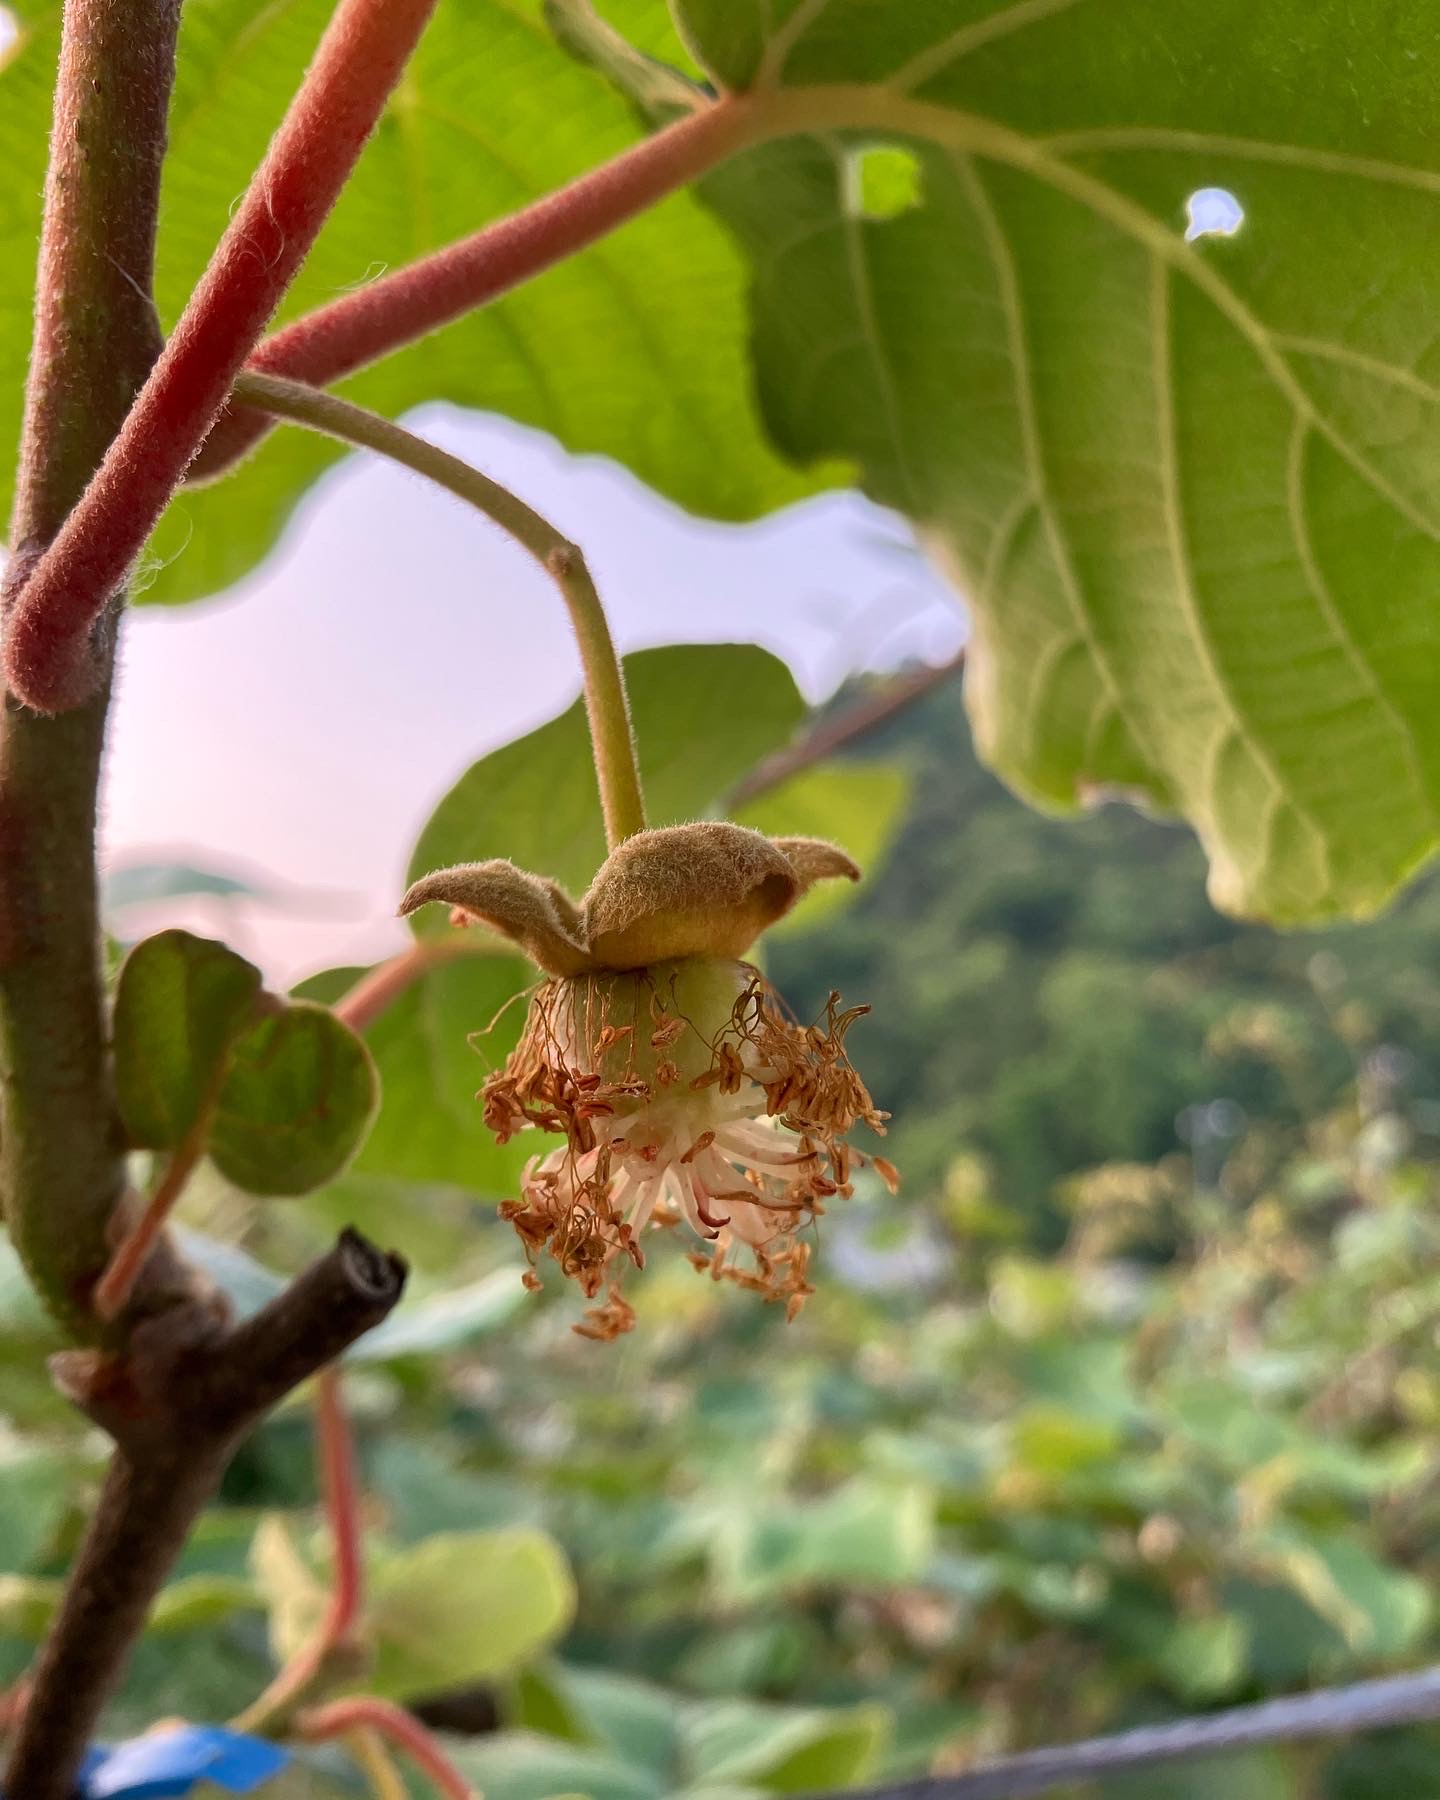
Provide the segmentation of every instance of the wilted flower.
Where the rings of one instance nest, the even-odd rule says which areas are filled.
[[[733,824],[706,823],[637,833],[611,853],[579,907],[555,885],[501,860],[437,871],[409,889],[401,913],[433,901],[448,904],[459,921],[480,920],[511,937],[550,977],[534,993],[519,1046],[481,1090],[486,1120],[502,1143],[527,1125],[563,1134],[564,1143],[527,1164],[520,1198],[503,1205],[533,1264],[546,1251],[591,1299],[608,1292],[576,1330],[606,1339],[630,1329],[634,1315],[619,1289],[620,1265],[643,1266],[646,1229],[687,1224],[700,1245],[690,1257],[698,1266],[783,1303],[792,1318],[809,1294],[809,1247],[798,1234],[832,1196],[850,1194],[852,1170],[867,1160],[844,1141],[857,1121],[883,1131],[883,1119],[844,1052],[845,1033],[864,1007],[842,1011],[833,994],[822,1022],[797,1024],[744,953],[816,880],[860,873],[836,846],[806,837],[774,840]],[[893,1190],[894,1170],[877,1157],[873,1166]]]

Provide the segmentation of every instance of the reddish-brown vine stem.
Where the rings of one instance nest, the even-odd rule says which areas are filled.
[[[333,1702],[301,1714],[296,1724],[301,1734],[312,1741],[324,1741],[368,1730],[404,1752],[447,1800],[477,1800],[476,1790],[456,1768],[426,1728],[406,1710],[383,1699],[361,1696]]]
[[[83,704],[98,684],[92,634],[225,400],[235,374],[265,327],[333,206],[437,0],[341,0],[307,75],[174,332],[88,488],[15,595],[6,642],[6,672],[13,694],[39,712],[58,712]]]
[[[550,266],[574,254],[738,150],[757,134],[756,104],[749,97],[732,95],[708,104],[524,210],[348,294],[290,324],[260,345],[246,366],[258,372],[286,376],[321,388],[483,305]],[[191,480],[210,479],[226,471],[274,422],[258,411],[232,406],[219,420],[188,474]]]

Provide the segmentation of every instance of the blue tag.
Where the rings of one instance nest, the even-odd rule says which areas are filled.
[[[244,1795],[254,1792],[289,1763],[289,1754],[274,1744],[214,1727],[189,1727],[128,1741],[109,1751],[93,1752],[86,1766],[81,1792],[85,1800],[160,1800],[188,1794],[202,1780],[229,1793]]]

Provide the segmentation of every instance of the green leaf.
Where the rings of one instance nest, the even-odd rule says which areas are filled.
[[[661,1800],[667,1790],[648,1772],[630,1765],[604,1751],[519,1732],[503,1732],[475,1742],[448,1741],[446,1752],[489,1800],[559,1800],[559,1796],[586,1796],[590,1800]]]
[[[707,1785],[751,1783],[773,1793],[817,1792],[858,1783],[872,1773],[889,1732],[891,1716],[883,1706],[864,1706],[842,1711],[771,1708],[743,1702],[728,1702],[694,1710],[686,1728],[686,1750],[694,1777]]]
[[[518,1267],[497,1269],[475,1281],[399,1308],[380,1326],[359,1341],[349,1354],[350,1361],[371,1362],[415,1355],[431,1355],[456,1351],[498,1329],[524,1307],[528,1298]]]
[[[854,458],[869,494],[908,513],[962,588],[975,618],[966,696],[985,757],[1032,801],[1068,810],[1113,787],[1183,811],[1206,844],[1217,903],[1282,921],[1375,911],[1436,844],[1440,742],[1429,726],[1440,648],[1439,390],[1429,297],[1418,280],[1440,221],[1440,189],[1427,96],[1440,84],[1440,53],[1428,0],[1268,7],[1261,31],[1247,0],[1173,10],[1143,0],[877,7],[868,0],[678,0],[676,14],[694,50],[722,82],[785,87],[790,120],[815,134],[767,148],[708,177],[701,190],[741,235],[756,265],[755,353],[763,406],[777,443],[796,459]],[[856,157],[877,145],[914,154],[921,199],[890,217],[869,217]],[[1211,185],[1233,192],[1247,215],[1238,236],[1186,238],[1188,196]]]
[[[1227,1800],[1300,1800],[1302,1790],[1298,1773],[1282,1751],[1268,1749],[1227,1755],[1192,1758],[1114,1778],[1101,1785],[1099,1792],[1104,1800],[1212,1800],[1223,1793]]]
[[[43,1445],[32,1445],[0,1433],[0,1571],[25,1571],[41,1562],[46,1551],[52,1548],[57,1529],[71,1502],[75,1476],[72,1452],[68,1455]]]
[[[676,1695],[647,1682],[603,1670],[560,1665],[548,1671],[563,1712],[551,1714],[561,1723],[568,1712],[590,1741],[602,1744],[625,1762],[652,1772],[658,1780],[667,1781],[674,1775],[681,1754],[683,1702]],[[539,1710],[532,1702],[530,1724]]]
[[[256,1530],[250,1550],[250,1569],[269,1613],[269,1640],[275,1662],[282,1665],[311,1639],[324,1613],[327,1599],[326,1590],[301,1553],[286,1519],[276,1512],[263,1517]]]
[[[114,1044],[117,1096],[129,1137],[136,1145],[165,1151],[177,1147],[212,1103],[237,1035],[253,1013],[261,991],[261,977],[256,967],[223,945],[180,930],[168,930],[143,941],[128,954],[121,970],[115,1003]]]
[[[739,778],[793,733],[805,710],[789,670],[778,658],[750,644],[677,646],[635,653],[624,660],[650,826],[664,826],[709,814]],[[577,896],[585,891],[606,853],[584,706],[578,698],[566,711],[537,730],[479,760],[441,801],[420,836],[411,860],[411,878],[454,863],[503,857],[532,872],[553,878]],[[429,907],[412,916],[416,931],[433,934],[447,929],[443,908]]]
[[[349,1164],[379,1108],[379,1084],[375,1067],[362,1040],[327,1007],[297,1001],[249,1026],[235,1041],[210,1130],[208,1150],[221,1174],[250,1194],[291,1196],[319,1187]]]
[[[1234,1613],[1222,1613],[1180,1621],[1167,1636],[1157,1654],[1157,1670],[1179,1698],[1191,1703],[1215,1700],[1237,1686],[1247,1671],[1250,1634],[1246,1622]]]
[[[376,1650],[375,1669],[366,1682],[370,1691],[396,1698],[458,1686],[507,1673],[551,1643],[569,1624],[575,1605],[574,1584],[562,1551],[548,1535],[528,1527],[498,1531],[441,1533],[382,1560],[374,1570],[368,1618]]]
[[[1107,1421],[1082,1417],[1061,1407],[1038,1402],[1023,1408],[1013,1423],[1013,1444],[1018,1461],[1029,1469],[1046,1476],[1058,1477],[1106,1464],[1115,1458],[1121,1446],[1120,1432]]]
[[[34,1642],[44,1637],[64,1595],[64,1583],[58,1579],[0,1573],[0,1635],[18,1637]]]
[[[11,1345],[35,1351],[56,1346],[57,1328],[31,1285],[23,1265],[8,1236],[0,1234],[0,1345]]]
[[[651,485],[684,505],[732,517],[752,516],[815,485],[782,464],[761,433],[747,371],[744,265],[722,227],[683,192],[528,286],[396,355],[344,386],[358,401],[393,416],[430,397],[503,414],[554,433],[570,450],[619,456]],[[541,27],[535,1],[480,0],[439,10],[281,313],[289,318],[519,208],[621,152],[643,135],[631,108],[600,75],[574,61]],[[156,298],[170,328],[256,166],[333,9],[331,0],[299,0],[257,12],[251,0],[211,0],[184,11],[160,228]],[[182,491],[153,540],[144,599],[169,602],[209,594],[241,577],[271,546],[300,497],[342,452],[314,434],[282,427],[253,458],[214,489]],[[0,69],[0,513],[6,517],[26,364],[58,8],[28,0],[15,10],[38,27]],[[696,354],[697,321],[703,322],[704,354]]]
[[[345,1168],[374,1116],[379,1100],[375,1069],[363,1042],[327,1008],[302,1001],[288,1004],[262,993],[258,969],[222,945],[175,929],[145,940],[130,952],[121,970],[115,1005],[114,1031],[117,1090],[122,1116],[134,1144],[173,1151],[196,1127],[204,1128],[206,1149],[223,1176],[249,1193],[268,1195],[298,1194],[320,1185]]]
[[[1265,1563],[1286,1577],[1312,1608],[1339,1630],[1354,1653],[1378,1658],[1405,1655],[1422,1637],[1434,1616],[1434,1603],[1426,1583],[1416,1575],[1386,1565],[1359,1539],[1338,1531],[1302,1530],[1281,1525],[1272,1528],[1257,1548]]]
[[[775,789],[746,803],[735,814],[736,821],[773,836],[798,835],[822,837],[843,847],[867,875],[879,870],[904,820],[913,786],[909,771],[898,763],[836,762],[802,771]],[[808,929],[847,904],[857,891],[846,881],[819,882],[794,910],[769,930],[773,933]]]
[[[238,1613],[259,1611],[264,1603],[262,1594],[254,1584],[240,1577],[217,1574],[195,1574],[176,1581],[161,1589],[155,1600],[147,1626],[153,1632],[171,1633],[201,1630],[228,1620]]]
[[[343,1761],[332,1752],[322,1758],[319,1753],[292,1752],[291,1760],[284,1768],[253,1791],[262,1800],[354,1800],[357,1790],[348,1759]],[[233,1793],[233,1788],[224,1790],[208,1782],[202,1782],[191,1790],[196,1800],[223,1800],[226,1793]]]
[[[747,1599],[814,1583],[893,1584],[916,1579],[927,1566],[933,1549],[934,1505],[929,1491],[915,1486],[881,1486],[858,1478],[822,1500],[810,1500],[803,1509],[789,1503],[732,1509],[716,1533],[714,1553],[719,1584],[728,1598]]]
[[[443,1183],[496,1197],[510,1192],[535,1144],[518,1140],[500,1147],[485,1125],[477,1094],[489,1070],[501,1067],[518,1039],[525,1017],[524,991],[537,980],[535,969],[512,955],[463,955],[428,971],[367,1028],[365,1038],[379,1072],[383,1096],[381,1110],[355,1164],[355,1172],[418,1182]],[[302,985],[301,993],[340,992],[359,971],[332,971]]]

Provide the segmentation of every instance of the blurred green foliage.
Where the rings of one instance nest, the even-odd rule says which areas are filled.
[[[419,1707],[490,1800],[761,1796],[961,1766],[979,1757],[1440,1658],[1434,1441],[1440,1412],[1435,959],[1440,897],[1424,887],[1383,924],[1294,940],[1219,919],[1204,900],[1199,855],[1174,828],[1115,811],[1062,827],[1022,809],[972,763],[954,693],[943,691],[866,742],[853,794],[911,806],[869,841],[879,866],[854,900],[769,945],[770,971],[805,1015],[835,986],[876,1009],[856,1030],[856,1057],[896,1116],[891,1144],[907,1179],[898,1201],[868,1187],[820,1222],[817,1295],[795,1324],[657,1252],[635,1289],[639,1329],[606,1348],[573,1336],[574,1295],[522,1292],[516,1241],[493,1215],[495,1169],[448,1149],[444,1186],[364,1170],[283,1208],[262,1207],[210,1177],[192,1193],[185,1248],[248,1308],[352,1216],[416,1261],[412,1298],[350,1361],[347,1388],[363,1444],[372,1593],[369,1684]],[[306,1408],[293,1402],[245,1447],[165,1594],[109,1723],[118,1733],[170,1714],[220,1720],[244,1707],[320,1605],[324,1577]],[[0,1446],[0,1677],[20,1672],[50,1611],[99,1472],[99,1449],[49,1389],[41,1359],[54,1340],[10,1263],[0,1258],[0,1360],[8,1419]],[[1440,1794],[1440,1733],[1415,1730],[1344,1746],[1247,1753],[1106,1785],[1106,1799],[1231,1793],[1249,1800],[1359,1800]],[[785,830],[787,790],[844,838],[848,764],[827,764],[767,798],[764,823]],[[448,1110],[484,1071],[462,1028],[485,1029],[456,1002],[454,1042],[439,1045]],[[527,979],[511,959],[478,953],[434,974],[503,984]],[[380,1126],[400,1145],[420,1089],[399,1084]]]

